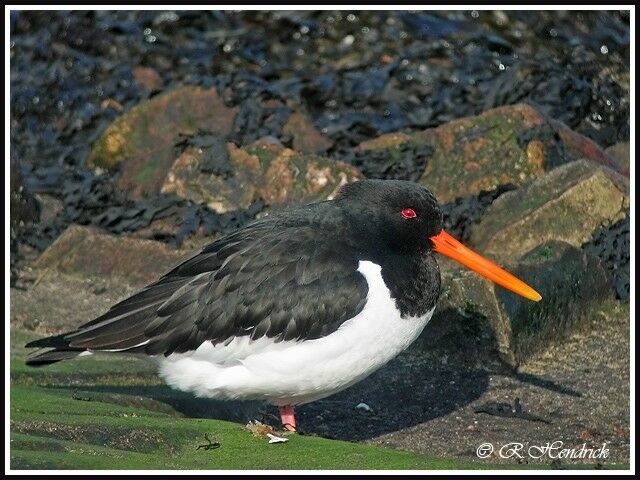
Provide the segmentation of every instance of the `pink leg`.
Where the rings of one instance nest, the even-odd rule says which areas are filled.
[[[295,417],[294,410],[293,406],[287,405],[289,406],[283,406],[279,407],[279,411],[281,416],[281,420],[283,425],[286,430],[291,431],[296,431],[296,422]]]

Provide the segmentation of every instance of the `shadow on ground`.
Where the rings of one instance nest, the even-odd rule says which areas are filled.
[[[430,366],[424,363],[411,363],[409,356],[396,360],[362,382],[329,398],[298,407],[297,412],[301,433],[351,441],[363,441],[425,423],[456,411],[478,400],[489,386],[489,371],[475,369],[468,369],[458,366]],[[165,385],[98,385],[75,388],[60,385],[52,387],[71,391],[78,400],[98,399],[103,402],[129,405],[144,404],[150,409],[170,411],[177,415],[193,418],[206,418],[230,421],[243,424],[255,419],[278,427],[279,419],[276,408],[259,401],[223,401],[195,397],[191,394],[174,390]],[[544,389],[551,393],[576,397],[582,396],[581,392],[553,381],[532,374],[516,373],[512,378],[520,383]],[[490,402],[483,405],[480,411],[500,417],[528,418],[510,407],[504,412],[504,404]]]
[[[361,441],[424,423],[452,412],[478,399],[488,387],[488,372],[481,370],[467,370],[457,366],[430,365],[423,362],[417,362],[409,355],[399,358],[358,384],[329,398],[301,406],[297,410],[300,429],[303,433],[344,440]],[[104,401],[123,402],[122,395],[140,397],[167,405],[176,412],[187,417],[198,418],[209,418],[244,423],[255,419],[278,426],[279,421],[276,408],[261,402],[221,401],[193,397],[192,394],[176,391],[165,385],[93,385],[73,389],[77,396],[103,394],[100,399]],[[366,404],[371,410],[356,408],[360,403]],[[61,389],[69,390],[70,386],[56,386]]]

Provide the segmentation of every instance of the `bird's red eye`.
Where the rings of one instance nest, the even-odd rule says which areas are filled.
[[[401,213],[402,213],[402,216],[407,219],[415,218],[417,215],[415,211],[413,209],[409,208],[404,208]]]

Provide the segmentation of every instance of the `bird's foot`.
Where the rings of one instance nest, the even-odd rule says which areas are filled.
[[[296,432],[296,423],[294,409],[292,406],[288,405],[289,406],[283,406],[279,407],[281,419],[282,424],[286,431],[292,432]]]
[[[288,423],[284,424],[283,423],[283,427],[285,431],[286,432],[296,432],[298,431],[295,425],[292,425]]]

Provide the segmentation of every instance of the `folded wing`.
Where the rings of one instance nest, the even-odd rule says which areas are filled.
[[[84,351],[119,351],[145,353],[149,355],[167,355],[194,350],[205,341],[216,343],[231,341],[234,337],[247,336],[256,339],[265,336],[277,341],[311,339],[329,335],[348,319],[358,314],[364,306],[368,290],[366,280],[357,271],[357,260],[328,231],[318,234],[318,229],[299,221],[279,221],[277,217],[264,219],[213,243],[138,293],[115,305],[106,313],[72,332],[31,342],[27,347],[49,347],[54,349],[28,358],[29,365],[42,365],[73,357]]]

